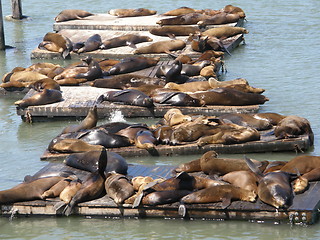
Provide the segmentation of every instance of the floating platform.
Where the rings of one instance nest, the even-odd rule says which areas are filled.
[[[297,138],[276,140],[275,136],[270,133],[274,130],[261,131],[261,139],[258,141],[252,141],[240,144],[232,144],[228,145],[218,144],[209,144],[199,148],[195,143],[191,143],[183,145],[172,146],[168,145],[157,145],[154,150],[149,152],[145,149],[141,149],[134,146],[115,148],[109,148],[108,150],[119,154],[123,157],[159,156],[172,156],[179,155],[202,154],[208,151],[213,150],[220,154],[230,154],[272,152],[294,151],[299,152],[308,150],[312,145],[313,139],[308,135],[303,135]],[[60,153],[50,153],[47,149],[40,158],[41,160],[52,161],[62,161],[70,154]]]
[[[91,36],[95,34],[99,34],[103,41],[108,39],[127,34],[135,34],[152,37],[153,42],[167,40],[170,38],[166,37],[153,35],[148,31],[152,28],[159,27],[161,26],[155,23],[162,18],[168,18],[168,16],[154,15],[150,16],[132,17],[121,18],[108,14],[96,14],[80,20],[74,20],[63,22],[53,23],[53,30],[69,38],[73,42],[84,42]],[[89,55],[96,58],[104,58],[121,59],[127,57],[132,56],[134,49],[128,46],[124,46],[105,50],[97,50],[80,54],[70,53],[71,59],[78,59]],[[32,59],[61,59],[61,54],[37,48],[32,51],[31,56]],[[243,34],[240,34],[222,41],[226,49],[230,52],[240,44],[244,39]],[[189,44],[182,50],[172,52],[176,54],[186,54],[194,58],[198,57],[200,53],[193,51]],[[243,26],[243,19],[240,19],[238,22],[234,23],[219,25],[210,25],[206,26],[206,29],[215,27],[228,26]],[[153,57],[159,57],[163,60],[168,60],[170,57],[165,53],[161,53],[159,54],[143,54],[144,56]],[[137,43],[137,47],[142,47],[151,44],[152,42]],[[187,40],[187,37],[177,37],[177,39]],[[183,25],[186,26],[197,26],[195,25]]]
[[[81,118],[86,116],[90,108],[94,106],[98,97],[111,89],[84,86],[70,87],[64,86],[61,87],[63,100],[59,102],[50,104],[34,106],[30,106],[24,109],[17,108],[17,114],[24,118],[28,115],[32,117],[35,120],[41,118],[57,118],[61,117],[76,118]],[[120,112],[125,117],[131,118],[136,117],[163,117],[166,112],[173,107],[178,108],[185,114],[190,114],[213,115],[217,116],[226,113],[256,113],[259,109],[259,105],[237,106],[215,106],[193,107],[185,107],[157,104],[156,103],[154,108],[150,108],[113,103],[103,102],[97,105],[99,118],[107,118],[111,116],[116,112]],[[33,95],[35,91],[31,89],[23,98],[27,98]]]
[[[299,224],[310,225],[315,223],[319,220],[320,192],[320,182],[313,182],[305,193],[299,194],[294,197],[292,205],[286,209],[276,209],[258,200],[254,203],[239,201],[233,201],[230,206],[224,209],[221,207],[221,203],[201,204],[186,204],[187,214],[186,219],[217,220],[228,220],[265,221],[269,222]],[[73,211],[73,215],[87,217],[112,218],[152,218],[179,219],[183,218],[178,214],[179,203],[150,206],[143,205],[133,209],[130,204],[117,205],[107,195],[98,199],[78,204]],[[9,217],[36,216],[62,216],[62,210],[55,211],[54,206],[58,201],[58,199],[49,199],[45,201],[43,200],[30,201],[0,205],[0,215]],[[169,178],[174,167],[172,166],[159,166],[130,165],[128,171],[128,175],[132,177],[139,176],[154,176],[158,177]],[[46,171],[53,167],[58,168],[65,169],[66,165],[51,163],[39,171]]]

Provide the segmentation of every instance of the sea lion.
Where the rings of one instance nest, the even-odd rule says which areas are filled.
[[[134,189],[128,178],[124,175],[116,173],[109,173],[105,181],[105,189],[108,196],[113,199],[116,204],[122,204],[123,202],[134,194]]]
[[[86,17],[94,15],[94,14],[91,13],[83,10],[73,9],[67,9],[62,11],[53,19],[57,22],[69,21],[70,20],[82,19]]]
[[[274,131],[274,133],[277,139],[299,137],[297,136],[305,134],[309,134],[311,135],[310,139],[313,144],[313,132],[311,128],[310,122],[305,118],[299,117],[300,116],[289,115],[291,116],[287,116],[278,123]]]
[[[188,36],[191,34],[193,34],[200,33],[200,29],[198,27],[192,26],[160,26],[162,27],[151,28],[149,31],[151,34],[159,36],[166,36],[170,37],[177,36]]]
[[[175,39],[177,40],[166,40],[160,41],[150,44],[150,45],[138,48],[132,53],[136,54],[140,54],[159,53],[169,53],[172,51],[180,50],[186,47],[186,43],[182,40]]]
[[[143,205],[156,205],[167,204],[177,202],[183,197],[191,193],[191,191],[189,190],[169,190],[165,191],[158,191],[150,193],[142,198],[142,201],[141,201]]]
[[[55,177],[50,177],[40,178],[30,182],[24,182],[10,189],[0,191],[0,204],[15,203],[15,202],[26,201],[34,200],[38,199],[42,199],[41,195],[50,188],[61,180],[65,178],[61,176],[53,176]]]
[[[80,84],[89,81],[85,78],[78,78],[70,77],[72,78],[67,78],[56,80],[55,81],[61,86],[79,86]]]
[[[88,80],[89,81],[95,80],[96,79],[102,77],[102,70],[98,62],[94,60],[91,56],[87,56],[86,58],[82,59],[83,62],[88,65],[88,71],[83,73],[78,73],[75,77],[75,78],[82,79],[84,78]]]
[[[86,151],[88,152],[76,153],[70,154],[64,161],[65,164],[72,167],[83,170],[91,172],[94,172],[98,170],[98,164],[100,155],[100,151]],[[126,160],[120,155],[116,153],[108,151],[107,154],[107,159],[108,163],[106,169],[105,168],[105,173],[111,172],[113,171],[120,174],[127,174],[128,166],[128,164]]]
[[[257,193],[257,182],[258,180],[255,174],[251,171],[239,170],[241,171],[233,171],[226,174],[222,176],[222,180],[230,183],[235,186]]]
[[[82,120],[80,124],[73,125],[65,127],[62,131],[62,135],[64,133],[72,132],[76,132],[83,129],[91,129],[95,127],[96,127],[98,120],[97,106],[95,104],[94,107],[90,108],[85,119]]]
[[[211,28],[203,32],[202,33],[203,36],[211,36],[216,37],[220,39],[223,39],[228,38],[234,36],[238,34],[247,34],[250,32],[246,29],[241,27],[237,27],[223,26],[224,27],[215,28]]]
[[[172,127],[172,126],[177,125],[184,122],[192,121],[192,120],[191,116],[183,114],[180,109],[175,108],[171,108],[165,113],[163,118],[166,124]]]
[[[14,103],[17,107],[22,108],[26,108],[29,106],[44,105],[61,101],[62,99],[62,95],[61,91],[53,89],[45,89],[41,92],[38,92],[30,97],[25,99],[19,100]]]
[[[253,202],[256,200],[256,194],[253,192],[248,190],[242,189],[236,186],[230,185],[219,185],[199,190],[189,194],[181,198],[179,209],[179,214],[185,217],[186,215],[186,209],[185,204],[194,204],[209,203],[222,202],[221,208],[225,208],[231,204],[231,200],[237,200]]]
[[[207,152],[203,154],[200,158],[200,164],[201,170],[205,173],[209,175],[215,174],[222,175],[235,171],[249,171],[250,169],[244,159],[221,158],[217,158],[217,155],[215,151],[207,151]],[[265,169],[268,163],[267,161],[262,161],[252,160],[255,165],[262,171]]]
[[[157,13],[157,11],[144,8],[139,8],[135,9],[113,9],[109,10],[108,14],[120,17],[129,17],[146,16],[153,15]]]
[[[208,81],[196,81],[194,82],[187,82],[182,84],[178,84],[173,82],[168,82],[164,87],[164,88],[168,88],[170,89],[179,91],[184,92],[190,92],[205,91],[211,89],[211,87]]]
[[[140,91],[149,96],[151,96],[154,91],[158,89],[162,89],[164,87],[159,85],[153,84],[146,84],[136,87],[128,87],[128,89],[134,89]]]
[[[91,36],[85,41],[84,46],[77,51],[78,54],[86,52],[96,51],[95,50],[99,49],[102,43],[101,36],[99,34],[95,34]]]
[[[293,197],[293,191],[291,185],[291,181],[292,179],[290,174],[282,171],[276,172],[270,172],[263,175],[261,172],[249,158],[245,157],[245,160],[251,170],[255,173],[258,178],[258,186],[257,193],[260,200],[267,204],[272,206],[276,208],[285,208],[289,207],[292,203]]]
[[[154,40],[148,36],[144,36],[132,34],[126,34],[121,36],[105,40],[100,46],[101,49],[109,49],[124,46],[130,46],[134,47],[135,44],[145,42],[151,42]]]
[[[49,51],[61,53],[61,55],[64,59],[68,57],[70,53],[73,49],[73,44],[71,40],[69,38],[58,33],[55,33],[49,32],[44,36],[43,40],[38,46],[39,49],[44,49]]]
[[[43,74],[36,72],[24,70],[20,71],[16,71],[12,72],[7,76],[2,79],[3,83],[14,82],[19,82],[27,86],[33,82],[46,78],[47,78],[47,76]]]
[[[134,143],[136,136],[138,132],[144,130],[148,130],[149,132],[149,127],[145,124],[133,124],[129,126],[120,130],[121,131],[116,132],[116,134],[127,137],[132,143]]]
[[[154,91],[151,97],[152,97],[153,101],[157,103],[170,105],[175,106],[193,106],[197,107],[205,105],[204,101],[198,99],[190,96],[191,95],[181,92],[156,92]]]
[[[177,168],[174,169],[175,172],[188,172],[186,173],[198,172],[202,171],[200,164],[200,158],[198,159],[196,159],[189,162],[180,164]]]
[[[59,139],[61,140],[51,142],[49,145],[48,150],[51,152],[71,153],[81,152],[92,151],[98,151],[102,149],[104,147],[100,145],[89,144],[84,141],[80,139]]]
[[[65,187],[61,192],[59,196],[59,198],[62,202],[60,203],[58,203],[53,207],[57,210],[63,206],[70,203],[70,202],[74,196],[78,191],[81,188],[82,182],[80,179],[76,179],[76,180],[71,181],[68,186]]]
[[[61,180],[57,183],[51,187],[51,188],[44,192],[41,196],[42,199],[51,198],[53,198],[58,197],[63,190],[63,189],[69,185],[71,181],[78,179],[75,175]]]
[[[157,143],[157,140],[153,134],[150,130],[142,130],[138,131],[134,139],[134,143],[137,148],[145,149],[148,151],[156,150],[155,149],[155,147]]]
[[[95,199],[102,195],[105,190],[104,185],[106,177],[104,173],[104,171],[107,165],[107,152],[105,148],[102,148],[98,163],[98,169],[96,172],[92,173],[83,181],[81,186],[70,202],[64,210],[63,212],[66,216],[70,215],[75,205],[81,202],[83,202]]]
[[[129,57],[124,59],[119,63],[114,65],[109,71],[105,72],[105,75],[113,75],[127,73],[136,71],[144,69],[149,67],[154,66],[159,62],[160,58],[158,57],[151,58],[147,57],[137,56],[133,56],[135,57]]]
[[[138,90],[132,89],[124,89],[126,90],[121,90],[117,91],[117,90],[113,91],[109,91],[99,96],[97,100],[97,103],[102,103],[103,101],[118,102],[122,102],[120,103],[131,105],[145,107],[150,108],[154,106],[152,98],[151,98],[142,92]]]
[[[162,144],[169,145],[170,143],[171,135],[173,131],[172,127],[165,125],[161,126],[160,126],[153,131],[154,136],[157,140],[158,142]]]
[[[277,125],[282,119],[286,117],[287,116],[276,113],[272,113],[269,112],[265,113],[257,113],[253,114],[253,117],[259,119],[266,120],[270,122],[270,124],[275,125]]]
[[[101,88],[105,88],[122,89],[132,87],[138,87],[142,85],[146,85],[148,84],[153,85],[164,86],[165,82],[165,80],[158,78],[153,78],[135,74],[120,74],[122,75],[117,75],[106,78],[101,79],[97,79],[90,83],[91,86]]]
[[[28,87],[34,89],[34,90],[40,92],[44,90],[42,89],[53,89],[61,91],[60,90],[60,85],[54,80],[50,78],[45,78],[40,80],[39,80],[30,84]]]
[[[189,13],[181,15],[174,17],[162,19],[156,22],[158,24],[161,26],[166,25],[193,25],[198,23],[198,22],[210,17],[210,16],[199,13],[197,13],[191,12],[193,13]]]
[[[232,123],[236,124],[240,126],[249,127],[259,130],[259,131],[264,130],[271,129],[273,125],[268,121],[266,120],[254,118],[252,114],[233,113],[229,113],[227,114],[223,114],[218,117],[223,123]]]
[[[204,27],[208,25],[218,25],[232,23],[239,21],[240,17],[238,14],[234,14],[223,12],[222,12],[215,15],[210,18],[205,19],[198,22],[197,25],[201,27]]]
[[[222,10],[227,13],[236,14],[238,14],[241,18],[245,18],[246,16],[244,10],[239,7],[234,6],[229,4],[230,5],[226,5]]]
[[[206,105],[214,105],[239,106],[252,105],[263,104],[270,99],[261,94],[247,93],[233,89],[224,87],[218,87],[220,88],[210,89],[206,91],[191,93],[189,93],[190,96],[204,101]]]
[[[182,7],[168,11],[162,14],[162,15],[169,16],[176,16],[185,14],[190,13],[192,13],[198,11],[192,8],[187,7],[183,6],[185,7]]]

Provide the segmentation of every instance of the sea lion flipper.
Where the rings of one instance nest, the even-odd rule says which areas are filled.
[[[132,206],[132,208],[135,208],[139,206],[142,200],[144,193],[143,195],[143,191],[142,191],[138,193],[137,194],[137,195]]]
[[[61,208],[66,205],[66,203],[62,201],[59,202],[54,205],[55,212],[56,211],[57,211]]]
[[[224,209],[228,207],[231,203],[231,193],[227,194],[222,200],[221,208],[222,207]]]
[[[135,49],[137,49],[137,47],[133,42],[127,41],[126,44],[127,45],[132,48]]]
[[[258,176],[262,176],[262,172],[260,170],[251,160],[252,159],[250,159],[245,156],[244,157],[244,158],[247,164],[251,171],[258,175]]]
[[[171,33],[168,33],[167,36],[171,39],[175,40],[176,38],[175,34]]]
[[[183,217],[187,216],[186,215],[186,207],[184,203],[180,203],[178,210],[178,214]]]

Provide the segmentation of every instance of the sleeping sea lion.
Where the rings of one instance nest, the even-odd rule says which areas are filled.
[[[149,32],[154,35],[161,36],[188,36],[191,34],[193,34],[200,33],[200,29],[198,27],[192,26],[160,26],[162,27],[158,27],[150,29]]]
[[[88,66],[88,71],[76,74],[75,78],[82,79],[86,79],[89,81],[95,80],[96,79],[102,77],[102,70],[98,62],[94,60],[91,56],[88,56],[85,58],[81,60]]]
[[[147,36],[143,36],[132,34],[128,34],[124,35],[105,40],[100,46],[101,49],[109,49],[124,46],[133,46],[138,43],[145,42],[149,42],[153,41],[153,39]]]
[[[97,50],[101,46],[102,42],[101,37],[99,34],[95,34],[91,36],[85,41],[84,46],[77,51],[78,54],[86,52],[89,52]]]
[[[95,15],[91,13],[83,10],[73,9],[67,9],[62,11],[53,19],[57,22],[70,21],[68,20],[82,19],[89,16],[93,15]]]
[[[203,36],[212,36],[216,37],[220,39],[224,38],[228,38],[234,36],[238,34],[246,34],[250,32],[246,29],[241,27],[235,27],[225,26],[223,27],[215,28],[211,28],[203,32],[202,33]]]
[[[113,9],[109,10],[108,14],[120,17],[129,17],[146,16],[153,15],[157,13],[157,11],[143,8],[139,8],[135,9]]]
[[[19,100],[14,103],[16,105],[20,108],[26,108],[29,106],[43,105],[53,103],[58,102],[62,100],[62,94],[59,90],[51,89],[45,89],[41,92],[38,92],[30,97],[25,99]]]
[[[186,44],[183,40],[179,40],[175,39],[177,40],[168,40],[160,41],[150,44],[150,45],[138,48],[132,53],[136,54],[140,54],[159,53],[170,53],[170,51],[173,51],[180,50],[184,48],[185,48]]]

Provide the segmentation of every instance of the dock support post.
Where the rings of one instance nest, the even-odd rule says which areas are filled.
[[[17,19],[19,20],[23,18],[21,4],[21,0],[11,0],[12,6],[12,17],[13,19]]]
[[[5,42],[4,33],[3,20],[2,9],[2,5],[1,0],[0,1],[0,50],[5,50]]]

